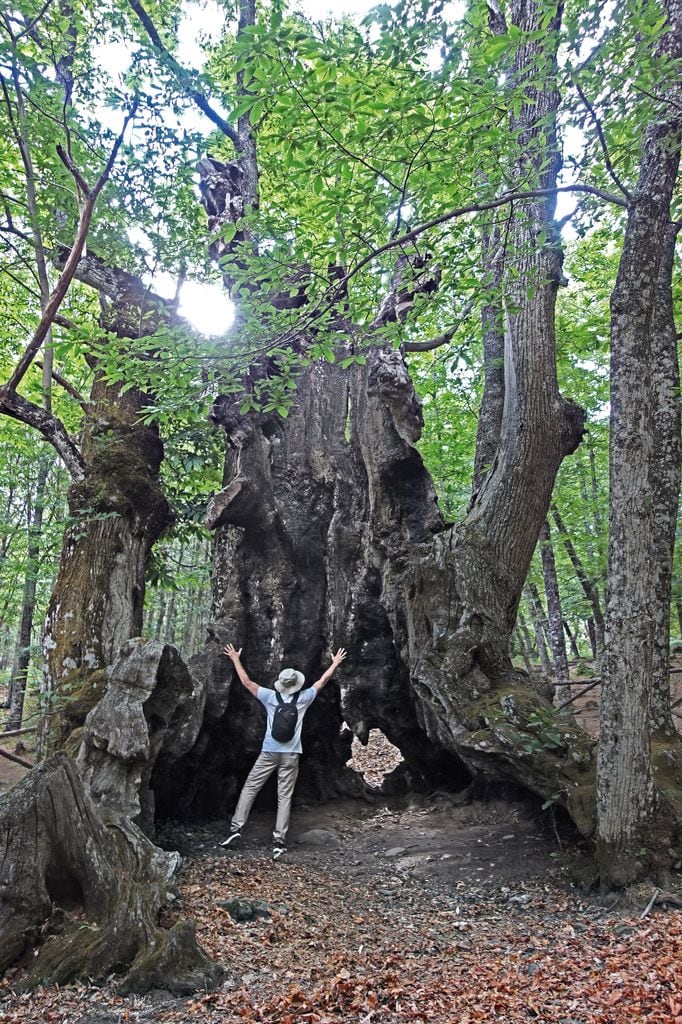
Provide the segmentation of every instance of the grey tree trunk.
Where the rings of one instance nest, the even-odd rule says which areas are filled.
[[[69,509],[73,522],[65,533],[59,571],[48,608],[44,638],[46,672],[44,697],[50,714],[45,717],[41,745],[44,753],[64,748],[76,755],[84,718],[102,695],[106,681],[106,670],[127,640],[142,633],[146,565],[153,544],[173,518],[158,479],[164,449],[155,426],[142,423],[139,415],[151,399],[140,390],[106,382],[92,359],[96,373],[81,433],[82,478],[72,485],[68,495]],[[77,277],[110,298],[104,326],[122,338],[138,338],[143,323],[143,334],[152,334],[160,323],[177,323],[172,304],[153,295],[140,280],[120,270],[113,270],[91,255],[80,261]]]
[[[563,626],[565,633],[568,638],[571,649],[572,657],[579,660],[581,657],[580,651],[578,647],[576,635],[571,629],[568,622],[565,618],[563,621]]]
[[[588,602],[592,610],[592,632],[590,633],[595,661],[600,662],[604,648],[605,641],[604,632],[605,628],[599,593],[597,587],[587,572],[577,552],[557,506],[552,504],[552,515],[563,544]]]
[[[530,659],[530,653],[528,648],[522,631],[517,625],[512,638],[515,639],[517,647],[524,664],[526,671],[530,674],[532,670],[532,667]]]
[[[504,404],[504,316],[501,296],[497,301],[486,303],[481,312],[483,340],[484,388],[478,419],[473,479],[473,491],[477,491],[493,462],[499,444]],[[504,253],[500,223],[496,221],[492,227],[484,232],[482,250],[485,284],[492,289],[501,289],[504,270]]]
[[[166,604],[166,591],[161,591],[158,601],[158,609],[155,624],[152,630],[153,638],[158,641],[162,639],[163,633],[163,625],[165,616]]]
[[[682,854],[682,793],[675,767],[682,760],[679,739],[651,745],[658,722],[652,719],[652,689],[654,685],[654,654],[660,633],[660,582],[658,563],[662,533],[657,529],[656,474],[656,423],[660,377],[654,368],[653,317],[658,308],[662,277],[667,272],[670,205],[678,170],[682,120],[682,88],[677,84],[671,87],[664,115],[650,125],[645,136],[637,186],[629,204],[627,225],[616,284],[612,295],[611,368],[610,524],[607,608],[607,645],[602,674],[601,727],[597,782],[597,853],[603,884],[625,885],[645,874],[664,873]],[[682,5],[673,1],[666,5],[670,28],[661,45],[666,55],[678,60],[682,54]]]
[[[517,617],[517,627],[520,638],[524,641],[524,646],[528,654],[529,659],[532,660],[534,650],[531,635],[522,610],[520,607]],[[539,654],[536,650],[536,653],[539,659]]]
[[[29,501],[28,509],[26,569],[23,592],[21,617],[9,696],[9,712],[6,724],[7,729],[19,729],[22,721],[25,695],[31,656],[31,644],[35,607],[46,484],[53,461],[45,452],[41,452],[32,509]]]
[[[545,520],[540,533],[541,557],[545,592],[547,604],[547,616],[555,685],[554,702],[559,705],[570,698],[569,669],[565,643],[562,611],[554,553],[549,525]]]
[[[553,674],[546,640],[549,636],[549,629],[547,620],[537,588],[533,583],[529,582],[524,589],[525,598],[536,639],[536,645],[543,673],[549,678]]]
[[[664,239],[662,256],[656,285],[652,318],[652,388],[654,407],[653,495],[654,502],[653,542],[655,551],[656,587],[657,600],[653,612],[655,623],[652,657],[651,719],[654,730],[668,736],[674,736],[674,724],[671,712],[670,669],[670,621],[674,554],[680,486],[680,471],[682,452],[680,411],[680,377],[677,353],[677,334],[674,315],[672,284],[677,228],[669,224]]]
[[[65,984],[77,979],[103,979],[118,973],[120,992],[142,992],[162,988],[181,995],[215,986],[222,977],[221,967],[212,963],[196,943],[193,924],[183,919],[166,929],[159,925],[160,910],[169,903],[167,894],[177,859],[153,846],[134,825],[120,818],[108,825],[98,813],[83,784],[72,760],[62,753],[54,755],[32,771],[0,801],[0,835],[5,853],[0,871],[0,972],[16,962],[25,969],[12,984],[18,990],[29,990],[44,985]]]
[[[597,640],[597,631],[595,625],[594,619],[590,617],[585,622],[587,632],[591,647],[593,660],[598,664],[600,663],[603,651],[603,644],[599,648]]]
[[[156,429],[142,424],[138,414],[149,399],[134,388],[122,395],[120,386],[112,386],[99,379],[94,383],[82,440],[85,480],[69,490],[69,509],[75,523],[67,529],[63,545],[59,573],[48,608],[44,639],[48,699],[53,695],[43,741],[48,752],[66,747],[75,756],[85,716],[102,695],[106,680],[106,666],[111,664],[124,642],[142,632],[146,565],[153,543],[173,519],[157,478],[164,450]]]

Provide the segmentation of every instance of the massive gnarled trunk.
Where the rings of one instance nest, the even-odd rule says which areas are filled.
[[[195,749],[184,762],[187,802],[199,807],[221,778],[225,812],[258,745],[262,726],[258,710],[235,684],[220,650],[226,640],[240,645],[252,678],[268,681],[288,662],[314,678],[336,644],[350,649],[343,669],[306,716],[302,782],[324,796],[344,785],[350,733],[340,730],[344,721],[362,741],[375,726],[402,750],[413,783],[464,785],[472,771],[489,778],[512,780],[567,803],[580,827],[589,832],[593,815],[592,746],[568,718],[557,717],[549,700],[512,667],[507,651],[521,591],[561,460],[579,444],[583,428],[582,410],[558,394],[554,348],[554,305],[561,274],[561,255],[552,230],[552,202],[540,199],[516,211],[505,272],[504,403],[498,449],[463,524],[446,528],[438,509],[433,485],[415,446],[422,427],[421,412],[402,354],[384,345],[369,350],[366,364],[343,371],[338,364],[316,363],[301,374],[296,403],[285,420],[274,413],[239,413],[239,400],[228,396],[216,400],[213,416],[226,432],[228,444],[224,489],[211,503],[207,522],[216,529],[212,641],[192,667],[208,688],[205,723]],[[536,101],[523,107],[512,127],[522,140],[518,177],[551,189],[559,166],[552,129],[557,100],[553,77],[556,36],[550,31],[544,56],[545,84],[537,85],[538,37],[519,46],[515,76]],[[536,5],[518,4],[512,16],[523,32],[535,33],[541,15]],[[162,803],[171,799],[169,780],[155,780]],[[213,205],[220,201],[220,188],[213,189]],[[538,249],[538,235],[550,240]]]

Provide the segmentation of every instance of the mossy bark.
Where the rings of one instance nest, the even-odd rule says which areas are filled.
[[[14,964],[20,969],[12,984],[19,990],[29,990],[44,984],[64,984],[79,978],[99,979],[118,974],[122,991],[144,992],[159,987],[181,994],[216,985],[224,972],[196,945],[192,924],[179,920],[168,930],[161,925],[161,912],[168,903],[169,884],[178,858],[153,846],[135,826],[119,818],[109,826],[98,813],[82,783],[74,762],[64,754],[55,754],[33,771],[0,802],[0,834],[5,854],[0,871],[0,972]]]
[[[68,497],[72,521],[64,537],[59,572],[49,604],[44,638],[47,710],[44,748],[48,752],[65,747],[73,730],[82,726],[86,715],[102,696],[103,669],[112,662],[124,642],[141,633],[145,584],[145,568],[153,543],[173,518],[157,478],[164,450],[156,428],[140,423],[140,414],[148,398],[135,389],[122,393],[121,386],[108,385],[99,376],[94,383],[83,432],[82,451],[85,468],[84,480],[72,486]]]

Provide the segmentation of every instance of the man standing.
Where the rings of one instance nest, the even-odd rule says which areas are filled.
[[[259,685],[250,679],[241,662],[241,652],[228,643],[223,652],[232,661],[241,683],[266,707],[267,725],[261,752],[243,786],[231,823],[231,832],[221,846],[233,846],[239,843],[242,828],[247,820],[256,796],[272,773],[277,770],[278,788],[277,818],[273,838],[273,859],[278,860],[286,850],[285,842],[289,823],[292,798],[299,767],[299,759],[302,752],[301,739],[302,722],[306,711],[332,676],[336,668],[346,657],[346,649],[340,648],[333,657],[331,665],[311,687],[302,691],[305,679],[301,672],[290,668],[282,669],[273,690]],[[294,704],[297,714],[292,736],[287,740],[273,738],[273,725],[278,709]],[[279,735],[277,725],[274,734]]]

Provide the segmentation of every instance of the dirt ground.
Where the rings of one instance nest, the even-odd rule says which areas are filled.
[[[528,800],[497,798],[458,806],[456,797],[436,796],[335,802],[320,806],[295,806],[287,855],[275,863],[269,851],[275,812],[256,807],[238,850],[220,847],[230,823],[221,820],[201,826],[166,824],[158,842],[181,853],[183,860],[164,916],[169,925],[180,915],[194,918],[200,943],[225,969],[224,981],[216,991],[180,997],[164,990],[130,998],[117,995],[115,978],[40,990],[30,996],[12,994],[13,971],[0,984],[0,1024],[234,1024],[253,1021],[268,1024],[389,1024],[473,1024],[479,1022],[561,1024],[682,1024],[682,911],[673,905],[681,890],[660,895],[651,907],[652,887],[641,887],[622,899],[600,897],[585,884],[591,874],[582,844],[551,812]],[[401,755],[377,732],[366,749],[356,744],[353,763],[376,785]],[[5,763],[0,782],[6,786],[24,770]]]
[[[197,827],[166,825],[159,841],[184,855],[175,896],[166,912],[168,924],[179,914],[194,917],[201,945],[225,967],[225,980],[217,991],[179,998],[166,991],[128,998],[116,995],[114,978],[101,985],[83,983],[16,997],[11,993],[12,973],[0,986],[0,1024],[125,1024],[165,1024],[261,1022],[272,1024],[400,1024],[411,1021],[451,1024],[539,1022],[562,1024],[682,1024],[682,911],[656,906],[642,919],[650,891],[632,893],[629,907],[602,899],[571,881],[571,866],[580,861],[580,847],[570,835],[559,837],[548,814],[525,802],[489,801],[458,807],[442,797],[368,804],[348,801],[295,809],[287,855],[275,863],[269,854],[274,812],[255,810],[238,850],[221,848],[228,821]]]

